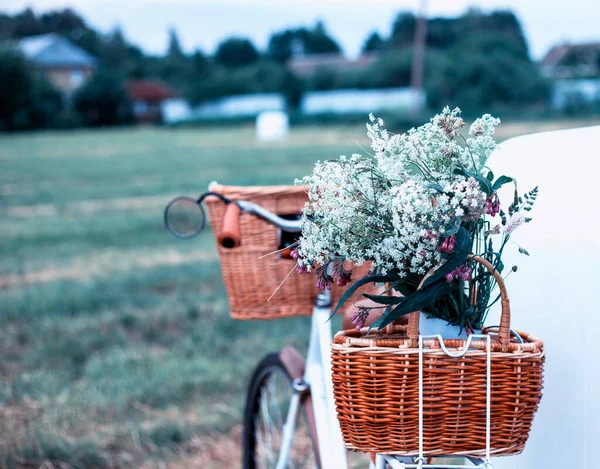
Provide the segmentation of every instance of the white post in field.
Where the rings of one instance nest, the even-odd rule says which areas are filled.
[[[289,120],[287,115],[285,112],[277,111],[267,111],[259,114],[256,120],[256,136],[259,141],[278,141],[285,140],[289,133]]]

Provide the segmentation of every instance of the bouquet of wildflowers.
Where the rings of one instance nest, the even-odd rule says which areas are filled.
[[[309,203],[304,207],[302,236],[294,253],[299,274],[314,271],[318,289],[330,289],[334,282],[341,287],[352,282],[350,266],[371,262],[374,270],[365,277],[354,281],[335,308],[334,313],[362,286],[372,282],[383,283],[401,295],[363,295],[376,303],[375,307],[360,306],[353,322],[360,329],[370,313],[379,313],[374,326],[381,328],[403,315],[423,308],[429,316],[446,320],[450,324],[460,326],[470,331],[481,327],[494,300],[495,279],[483,266],[467,261],[470,253],[486,258],[500,274],[504,269],[502,253],[515,229],[530,220],[528,214],[536,200],[537,187],[520,197],[514,179],[504,175],[497,177],[484,164],[496,145],[493,135],[499,120],[487,114],[475,120],[466,133],[460,109],[445,109],[428,123],[403,135],[396,135],[386,131],[383,121],[371,115],[367,128],[372,144],[372,154],[343,156],[336,160],[317,163],[312,174],[296,182],[308,185]],[[496,191],[507,183],[514,183],[514,196],[505,209]]]

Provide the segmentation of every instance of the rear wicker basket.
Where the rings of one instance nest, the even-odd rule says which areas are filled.
[[[312,313],[313,303],[318,291],[315,287],[315,279],[313,275],[299,275],[294,272],[286,278],[295,265],[295,260],[283,258],[277,254],[267,255],[277,250],[280,244],[280,230],[266,222],[249,215],[242,214],[240,222],[242,238],[242,243],[238,248],[228,249],[218,246],[218,250],[224,282],[229,300],[231,318],[242,320],[259,319],[274,319],[292,316],[308,315]],[[306,188],[298,186],[288,186],[240,187],[212,184],[210,190],[234,200],[246,200],[257,204],[279,215],[300,215],[305,204],[308,200]],[[217,238],[225,210],[225,205],[217,197],[207,197],[206,202],[214,234]],[[334,303],[338,300],[343,288],[334,286],[332,292]],[[354,279],[364,275],[368,269],[365,264],[354,275]],[[281,288],[273,295],[277,288],[285,280]]]
[[[419,315],[418,311],[409,315],[409,326],[390,326],[386,331],[369,333],[367,328],[357,331],[342,331],[335,336],[332,351],[334,392],[340,425],[347,447],[361,451],[413,456],[418,455],[419,389],[419,351],[418,347]],[[458,455],[477,457],[485,457],[486,433],[486,341],[475,340],[462,358],[451,358],[442,351],[438,340],[425,340],[423,359],[424,456]],[[542,341],[528,334],[519,332],[523,343],[511,338],[509,301],[500,275],[494,272],[502,293],[502,322],[497,335],[492,335],[491,372],[491,455],[513,455],[523,451],[541,398],[545,355]],[[464,347],[465,340],[445,340],[446,346],[455,351]],[[485,265],[481,258],[472,258]]]

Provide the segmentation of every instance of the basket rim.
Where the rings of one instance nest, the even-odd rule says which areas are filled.
[[[407,354],[419,353],[419,348],[411,346],[411,340],[407,335],[408,327],[404,325],[394,325],[393,327],[378,331],[365,327],[359,331],[351,329],[337,332],[333,338],[332,348],[344,352],[349,352],[365,350],[376,351],[396,351]],[[512,356],[516,353],[537,354],[545,355],[544,345],[542,340],[527,332],[515,331],[523,338],[523,343],[511,341],[507,350],[503,350],[503,347],[496,333],[487,331],[485,333],[491,336],[491,352],[495,354],[502,353]],[[423,344],[426,353],[443,353],[438,339],[424,339]],[[486,351],[487,340],[471,340],[469,354]],[[447,348],[459,350],[463,349],[467,341],[463,339],[445,339],[444,343]]]
[[[216,192],[234,199],[250,199],[268,197],[275,197],[283,195],[291,195],[303,193],[307,193],[308,187],[303,185],[279,185],[257,186],[246,186],[222,185],[214,181],[209,186],[209,191]],[[207,198],[207,202],[212,202],[214,198]]]

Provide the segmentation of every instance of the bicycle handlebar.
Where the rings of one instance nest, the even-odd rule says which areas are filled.
[[[170,201],[165,208],[164,215],[164,224],[168,231],[178,238],[187,239],[193,238],[204,229],[206,216],[202,203],[206,197],[212,196],[217,197],[225,203],[226,207],[220,231],[217,236],[218,243],[223,247],[229,249],[237,247],[241,244],[241,234],[240,217],[242,212],[247,213],[263,220],[279,228],[283,231],[293,233],[301,233],[301,221],[283,218],[259,205],[248,201],[230,199],[218,193],[210,191],[201,195],[197,200],[187,197],[177,197]],[[196,206],[200,211],[192,214],[188,208],[192,205]]]
[[[221,246],[227,248],[233,248],[237,247],[241,244],[240,209],[239,205],[235,203],[229,203],[226,208],[220,232],[218,236],[218,241]]]
[[[237,247],[241,244],[241,238],[240,217],[242,212],[255,216],[287,232],[301,232],[301,224],[300,220],[288,220],[281,217],[254,203],[246,201],[230,201],[227,206],[223,219],[221,230],[218,236],[218,241],[221,246],[229,249]]]
[[[240,207],[242,211],[255,216],[285,231],[293,233],[301,232],[301,220],[291,220],[285,219],[269,211],[261,206],[251,202],[245,201],[237,201],[236,204]]]

